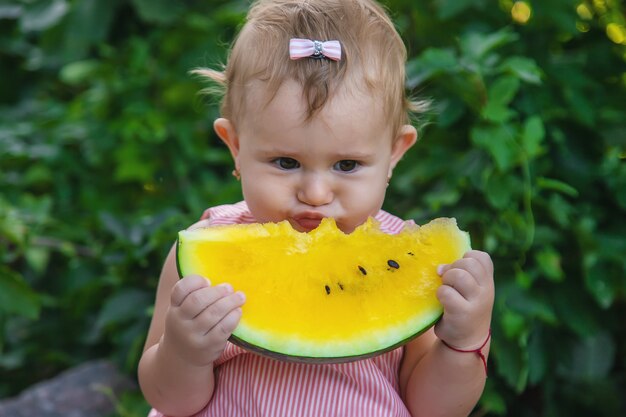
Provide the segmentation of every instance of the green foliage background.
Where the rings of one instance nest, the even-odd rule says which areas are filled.
[[[434,99],[433,109],[419,120],[421,140],[396,170],[384,208],[422,223],[437,216],[454,216],[472,236],[474,247],[492,252],[497,271],[490,378],[476,415],[537,416],[626,416],[626,256],[626,20],[623,0],[536,0],[525,3],[506,0],[386,0],[409,51],[408,86],[415,95]],[[177,232],[197,219],[205,207],[240,199],[226,148],[217,141],[211,129],[217,106],[196,94],[203,86],[187,72],[196,66],[218,66],[248,6],[246,1],[86,0],[0,0],[0,398],[14,395],[26,387],[91,358],[112,357],[128,374],[134,374],[149,321],[160,265]],[[145,415],[146,405],[138,393],[119,400],[119,416]]]

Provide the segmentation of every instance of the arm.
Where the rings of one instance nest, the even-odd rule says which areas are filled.
[[[437,295],[444,308],[444,316],[433,329],[406,345],[400,372],[400,388],[405,402],[413,417],[426,416],[468,416],[483,392],[486,377],[484,364],[476,353],[466,353],[458,352],[444,345],[443,341],[456,348],[464,350],[476,349],[482,345],[488,337],[494,296],[493,265],[489,256],[484,252],[470,251],[460,260],[443,268],[442,273],[443,284],[439,289]],[[481,349],[486,361],[489,351],[489,341]]]
[[[141,359],[139,363],[138,376],[141,389],[147,401],[155,408],[168,415],[176,416],[191,415],[202,409],[211,399],[214,387],[213,363],[221,354],[228,338],[238,323],[241,316],[241,309],[244,299],[242,294],[236,293],[227,285],[211,286],[207,279],[197,276],[187,276],[179,281],[176,267],[175,248],[171,248],[161,274],[157,291],[154,313]]]

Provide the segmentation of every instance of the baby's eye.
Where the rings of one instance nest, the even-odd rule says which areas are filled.
[[[279,157],[272,161],[282,169],[286,170],[290,170],[295,169],[300,167],[300,163],[296,160],[292,158],[286,157]]]
[[[350,172],[355,170],[359,165],[358,161],[352,160],[341,160],[335,164],[334,168],[340,171],[345,172]]]

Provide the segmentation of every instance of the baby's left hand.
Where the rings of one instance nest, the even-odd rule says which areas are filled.
[[[435,327],[435,333],[439,339],[454,347],[461,349],[474,349],[482,345],[489,333],[494,296],[493,263],[488,253],[472,250],[466,253],[463,258],[451,264],[440,267],[440,273],[443,283],[437,291],[437,296],[444,309],[444,313],[442,318]]]

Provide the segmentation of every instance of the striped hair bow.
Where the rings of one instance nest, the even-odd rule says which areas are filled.
[[[294,60],[299,59],[304,57],[321,58],[325,57],[326,58],[337,61],[341,59],[341,46],[338,40],[325,41],[325,42],[314,40],[295,38],[290,39],[289,47],[290,59]]]

